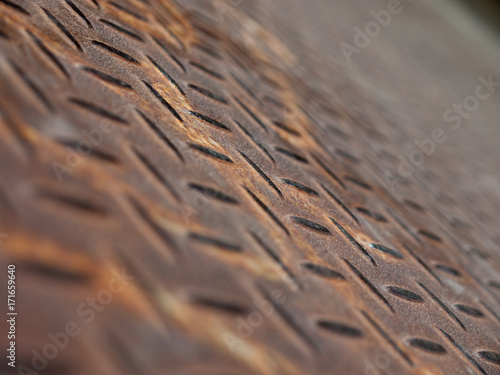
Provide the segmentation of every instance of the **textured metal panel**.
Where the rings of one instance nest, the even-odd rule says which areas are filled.
[[[292,37],[287,40],[263,25],[275,22],[293,28],[295,20],[281,21],[280,2],[269,3],[70,0],[0,0],[0,197],[2,245],[1,265],[17,264],[18,286],[18,364],[53,374],[500,374],[500,282],[496,219],[499,205],[484,198],[457,202],[448,188],[447,158],[434,169],[434,182],[442,189],[437,196],[418,175],[395,191],[388,188],[386,171],[396,169],[398,161],[394,145],[406,128],[403,120],[381,108],[373,94],[352,82],[326,88],[318,78],[334,69],[317,72],[311,56],[307,66]],[[64,332],[69,322],[76,322],[80,332],[50,359],[50,333]],[[297,21],[309,5],[292,1],[284,12]],[[114,293],[110,284],[122,272],[132,276],[121,291]],[[472,178],[456,190],[475,189]],[[323,2],[330,12],[343,7]],[[36,352],[47,358],[36,363]],[[405,83],[393,82],[395,91]]]

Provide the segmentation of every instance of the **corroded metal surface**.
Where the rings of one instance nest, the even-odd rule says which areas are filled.
[[[500,370],[500,282],[496,219],[499,207],[472,177],[460,182],[453,154],[435,162],[427,175],[417,174],[394,185],[386,172],[398,170],[396,145],[417,121],[429,121],[434,99],[427,97],[423,102],[407,94],[416,111],[423,110],[412,122],[388,110],[389,105],[334,64],[332,69],[322,47],[298,41],[301,12],[338,11],[357,23],[352,6],[291,2],[281,15],[282,2],[116,1],[90,0],[0,0],[0,196],[1,270],[15,262],[18,276],[18,366],[47,374],[468,374],[498,374]],[[361,74],[384,78],[394,97],[407,92],[404,78],[410,62],[390,76],[373,66]],[[65,330],[75,333],[54,352],[49,346]]]

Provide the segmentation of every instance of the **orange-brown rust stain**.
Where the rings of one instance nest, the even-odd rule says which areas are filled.
[[[195,33],[191,23],[184,15],[182,11],[173,1],[167,0],[160,0],[159,2],[165,10],[165,14],[175,22],[168,23],[173,31],[186,45],[189,45],[198,38]]]
[[[248,252],[244,254],[236,254],[228,252],[224,252],[219,250],[213,252],[213,256],[220,260],[233,266],[246,271],[250,274],[261,279],[278,282],[281,281],[285,281],[288,276],[286,274],[277,263],[271,262],[263,256],[251,254],[249,249],[244,249]]]
[[[126,284],[120,284],[124,288],[113,295],[113,299],[117,301],[129,311],[133,311],[139,316],[147,319],[159,329],[164,329],[164,323],[161,315],[148,297],[148,293],[143,288],[138,278],[140,276],[134,274],[132,270],[123,267],[110,259],[102,266],[101,271],[98,276],[94,281],[94,291],[97,293],[104,288],[110,288],[110,283],[119,276],[123,272],[133,280],[126,280]],[[111,286],[116,288],[116,282]]]
[[[67,274],[73,274],[81,277],[86,280],[85,286],[93,290],[95,294],[104,289],[109,289],[110,281],[123,271],[123,267],[111,262],[111,258],[96,260],[75,249],[65,248],[48,238],[17,232],[11,232],[2,242],[2,252],[9,260],[19,266],[26,265],[37,265]],[[144,293],[132,279],[120,292],[115,293],[113,297],[131,310],[137,312],[138,316],[147,317],[151,322],[160,326],[162,322],[155,310],[146,299]],[[126,270],[126,275],[131,275],[130,270]],[[118,286],[114,284],[114,289]]]
[[[60,270],[66,273],[73,273],[90,279],[97,275],[100,266],[88,256],[61,246],[50,239],[42,237],[30,235],[26,233],[14,232],[8,235],[2,242],[3,250],[4,255],[16,262],[31,264],[39,264],[56,270]]]
[[[147,20],[141,20],[105,2],[102,6],[106,13],[111,15],[117,19],[122,20],[124,24],[135,28],[145,34],[153,35],[159,39],[167,40],[169,44],[174,45],[181,49],[188,48],[192,43],[198,39],[190,22],[184,15],[181,9],[173,2],[169,0],[160,0],[147,5],[138,1],[133,2],[134,10]]]
[[[444,373],[439,369],[434,366],[430,366],[426,364],[422,364],[421,366],[424,367],[428,367],[426,368],[421,368],[417,370],[416,369],[415,375],[444,375]]]
[[[20,143],[32,144],[36,143],[40,138],[40,134],[35,130],[31,127],[26,124],[21,117],[15,106],[8,105],[10,99],[6,99],[2,104],[2,109],[4,112],[4,117],[0,121],[2,123],[22,142]],[[0,61],[0,70],[3,70],[4,66]]]
[[[253,19],[236,8],[233,8],[229,11],[224,13],[223,27],[229,31],[224,34],[231,36],[232,42],[236,44],[251,56],[253,60],[259,61],[264,65],[276,65],[279,61],[279,65],[289,67],[294,65],[297,60],[295,56],[282,42]]]
[[[243,340],[238,338],[237,334],[233,331],[234,327],[228,327],[217,314],[210,314],[205,310],[194,305],[186,301],[180,296],[173,294],[162,288],[157,288],[154,295],[157,304],[165,317],[175,322],[177,326],[199,341],[204,342],[220,351],[229,355],[235,358],[260,374],[271,375],[279,373],[284,373],[292,375],[302,373],[294,365],[294,364],[277,352],[271,347],[255,342],[250,338]],[[232,353],[228,344],[230,339],[237,340],[236,346],[232,347]],[[193,322],[203,322],[203,324],[193,324]]]

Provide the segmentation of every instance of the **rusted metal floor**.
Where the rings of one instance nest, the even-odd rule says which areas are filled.
[[[354,44],[355,30],[374,20],[369,11],[387,9],[387,2],[280,1],[58,0],[0,0],[0,270],[16,264],[16,369],[5,365],[1,374],[375,374],[500,374],[499,174],[497,142],[500,95],[493,86],[481,93],[488,96],[457,130],[443,115],[456,103],[462,103],[484,79],[500,79],[495,43],[451,21],[468,17],[447,1],[402,3],[403,11],[392,14],[391,23],[347,61],[340,43]],[[414,152],[425,138],[440,140],[428,154]],[[2,276],[2,296],[6,290],[7,273]]]

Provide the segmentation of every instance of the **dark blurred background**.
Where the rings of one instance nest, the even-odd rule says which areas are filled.
[[[500,35],[500,0],[456,0],[462,3],[464,7],[468,8],[472,12],[483,19],[484,21]]]

